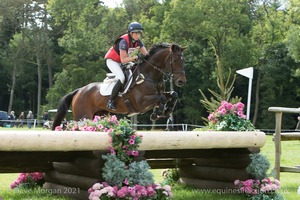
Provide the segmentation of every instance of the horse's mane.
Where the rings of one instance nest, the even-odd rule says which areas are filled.
[[[158,51],[162,49],[168,48],[172,45],[169,43],[155,43],[157,44],[153,44],[150,48],[148,54],[145,58],[146,59],[157,53]]]

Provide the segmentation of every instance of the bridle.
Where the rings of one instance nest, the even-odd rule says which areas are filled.
[[[173,55],[180,55],[182,60],[183,60],[183,56],[182,53],[175,53],[171,51],[167,57],[166,60],[170,59],[170,64],[171,72],[166,72],[160,68],[155,65],[154,65],[145,59],[143,60],[156,70],[162,73],[164,78],[164,79],[162,80],[167,81],[171,79],[173,79],[174,75],[176,74],[180,74],[185,75],[185,71],[184,70],[180,70],[174,71],[173,66],[174,62],[173,57]]]

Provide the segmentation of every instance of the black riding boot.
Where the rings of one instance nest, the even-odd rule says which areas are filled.
[[[122,84],[120,80],[118,80],[112,91],[112,93],[108,102],[107,107],[108,108],[112,110],[116,110],[115,100],[122,86]]]

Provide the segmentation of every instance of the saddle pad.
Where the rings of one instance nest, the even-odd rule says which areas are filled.
[[[114,79],[114,81],[104,81],[101,85],[100,90],[100,94],[103,96],[107,96],[111,95],[113,88],[117,81],[117,79]]]

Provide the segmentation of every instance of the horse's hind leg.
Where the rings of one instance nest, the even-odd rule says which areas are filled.
[[[73,101],[72,108],[73,115],[73,119],[76,121],[78,121],[84,118],[89,119],[93,119],[94,113],[89,105],[89,104],[84,101]]]

